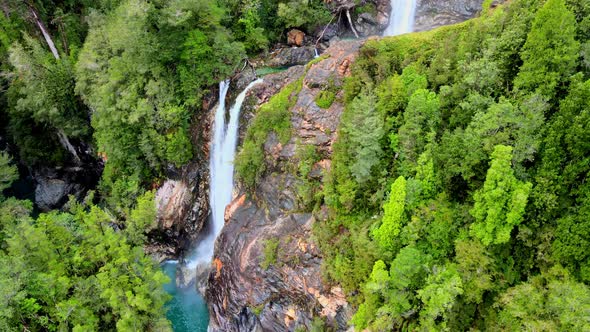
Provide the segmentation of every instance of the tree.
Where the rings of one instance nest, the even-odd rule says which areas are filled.
[[[471,227],[471,234],[478,238],[487,246],[491,244],[501,244],[509,241],[513,227],[521,223],[523,219],[524,212],[532,185],[531,183],[518,181],[515,177],[511,168],[512,150],[510,146],[499,145],[494,148],[490,169],[489,168],[483,188],[477,191],[474,196],[475,203],[471,213],[476,220]]]
[[[130,244],[138,246],[142,245],[147,239],[145,234],[157,226],[156,224],[157,210],[155,198],[155,191],[152,190],[145,193],[138,198],[136,205],[130,213],[126,225],[125,233]]]
[[[439,100],[437,94],[426,89],[418,89],[411,96],[404,114],[404,124],[400,127],[398,135],[401,149],[401,155],[408,164],[406,167],[411,167],[415,166],[419,155],[423,152],[426,145],[428,143],[426,139],[429,133],[436,131],[441,120],[441,115],[439,111]]]
[[[426,276],[431,257],[412,246],[408,246],[401,249],[391,264],[389,272],[385,263],[381,259],[375,262],[371,273],[363,289],[364,301],[359,308],[352,321],[356,328],[361,329],[369,326],[371,330],[382,331],[401,326],[403,321],[402,317],[416,308],[418,304],[415,291],[421,287]]]
[[[530,281],[520,284],[509,289],[501,295],[496,305],[501,309],[498,318],[498,327],[504,330],[547,330],[570,331],[584,331],[590,329],[590,321],[587,313],[590,309],[590,288],[584,284],[574,281],[562,266],[555,266],[548,271],[538,276],[533,277]]]
[[[465,300],[472,303],[481,303],[485,292],[491,290],[493,286],[493,261],[486,249],[479,241],[467,240],[457,240],[455,247],[457,269],[461,276],[463,284]]]
[[[520,90],[537,93],[551,99],[555,97],[558,88],[569,80],[570,76],[574,73],[579,55],[579,42],[575,40],[576,32],[576,18],[566,5],[564,0],[548,0],[536,14],[531,30],[527,36],[527,40],[521,52],[523,63],[515,80],[515,87]]]
[[[14,69],[13,74],[17,79],[11,83],[11,102],[12,106],[10,112],[13,132],[23,158],[31,163],[38,161],[42,158],[37,150],[38,146],[30,146],[27,140],[42,140],[36,144],[47,146],[48,142],[32,133],[26,136],[17,131],[28,132],[29,128],[19,128],[19,122],[31,120],[36,127],[50,127],[50,141],[71,154],[74,160],[79,162],[80,158],[70,139],[87,139],[90,133],[90,129],[87,109],[78,99],[74,91],[74,72],[71,58],[63,58],[55,59],[45,51],[37,41],[29,36],[24,36],[24,45],[16,41],[10,49],[10,62]]]
[[[307,31],[311,31],[316,27],[330,21],[330,13],[320,0],[287,0],[289,1],[279,2],[277,14],[285,28],[293,28],[297,27],[306,29]]]
[[[404,222],[406,193],[406,182],[405,178],[400,176],[396,180],[392,185],[388,200],[383,207],[384,213],[380,227],[374,230],[373,236],[379,247],[386,252],[390,252],[394,249],[397,242],[396,238],[399,234]]]
[[[190,140],[188,136],[189,111],[176,100],[176,88],[174,73],[164,64],[170,54],[178,55],[183,44],[164,50],[160,34],[166,32],[169,39],[175,39],[178,34],[183,35],[182,29],[174,34],[165,25],[158,29],[152,24],[152,17],[165,16],[164,10],[158,11],[152,4],[142,0],[130,0],[123,2],[107,16],[94,12],[90,19],[90,30],[76,66],[76,90],[92,110],[92,125],[98,150],[106,161],[101,186],[103,193],[108,193],[109,203],[118,213],[134,202],[144,185],[160,172],[167,161],[181,166],[192,157]],[[194,13],[179,7],[177,20],[185,19]],[[180,6],[182,2],[173,2]],[[170,23],[181,24],[177,21]]]
[[[360,93],[353,101],[350,106],[350,118],[344,121],[343,125],[347,135],[349,136],[350,144],[349,148],[352,158],[350,168],[351,173],[359,184],[367,183],[371,176],[372,168],[379,163],[380,156],[383,152],[381,147],[380,142],[384,134],[383,124],[383,119],[376,110],[375,105],[376,101],[374,95],[370,93]]]
[[[26,203],[10,200],[0,204],[0,220],[7,236],[0,252],[0,277],[1,293],[0,325],[8,330],[60,330],[87,331],[108,330],[129,331],[170,331],[169,324],[164,317],[163,306],[168,297],[162,286],[168,280],[155,261],[144,253],[141,247],[131,245],[122,233],[114,230],[112,217],[100,208],[73,203],[69,212],[42,214],[34,221],[27,215],[31,210],[26,209]]]
[[[454,264],[447,264],[446,266],[434,269],[434,273],[428,276],[425,287],[417,291],[418,295],[424,306],[420,314],[420,324],[425,328],[430,330],[435,329],[445,329],[447,317],[446,313],[454,306],[457,297],[463,293],[463,287],[461,278]],[[440,316],[442,319],[442,323],[436,323]]]
[[[17,168],[13,165],[11,165],[11,158],[6,152],[0,151],[0,197],[2,196],[2,192],[6,189],[10,187],[14,181],[18,179],[18,175]]]

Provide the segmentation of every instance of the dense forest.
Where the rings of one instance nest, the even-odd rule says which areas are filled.
[[[323,195],[331,210],[331,220],[316,225],[316,234],[324,252],[326,278],[343,286],[358,309],[351,322],[357,330],[456,331],[472,330],[549,331],[585,331],[590,329],[590,187],[588,181],[590,162],[590,2],[572,0],[514,0],[494,9],[487,0],[480,18],[428,32],[367,41],[344,88],[346,108],[332,159],[332,170]]]
[[[168,280],[154,261],[142,251],[147,232],[155,226],[154,192],[149,190],[165,176],[166,169],[180,167],[193,158],[194,148],[189,131],[193,116],[204,110],[202,100],[219,81],[233,75],[246,57],[266,51],[292,27],[311,29],[329,20],[332,15],[322,1],[223,0],[219,1],[197,0],[154,1],[138,0],[59,1],[37,0],[2,0],[0,20],[0,85],[0,312],[0,331],[51,331],[163,331],[171,329],[162,307],[168,298],[161,285]],[[40,167],[104,167],[98,187],[81,202],[72,199],[59,211],[40,214],[29,201],[12,197],[11,184],[19,178],[17,163],[25,170]]]
[[[329,208],[329,218],[314,225],[315,239],[322,251],[325,283],[341,285],[356,312],[349,324],[359,331],[462,331],[467,330],[590,331],[590,107],[590,2],[583,0],[512,0],[497,6],[486,0],[479,18],[431,31],[367,40],[343,87],[330,86],[316,103],[326,109],[342,89],[345,108],[325,184],[306,177],[318,157],[314,151],[300,150],[302,181],[298,189],[309,212],[318,212],[323,204]],[[180,168],[196,157],[190,130],[196,115],[206,110],[205,100],[220,80],[233,76],[246,59],[266,52],[292,28],[310,31],[332,20],[331,0],[98,0],[92,1],[0,0],[0,331],[169,331],[164,305],[168,298],[162,286],[167,280],[155,261],[143,251],[147,233],[155,226],[154,190],[168,169]],[[102,169],[98,186],[81,200],[71,199],[61,210],[42,213],[29,201],[14,196],[12,186],[24,170],[39,167],[80,167],[91,164]],[[290,139],[288,109],[302,81],[294,81],[262,106],[247,133],[236,166],[240,181],[251,190],[265,171],[262,145],[272,130],[284,141]]]

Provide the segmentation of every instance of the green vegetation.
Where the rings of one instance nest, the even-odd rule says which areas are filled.
[[[550,0],[516,0],[491,10],[488,2],[481,18],[428,32],[367,41],[344,87],[345,110],[333,151],[331,171],[324,186],[324,199],[330,210],[329,220],[315,225],[313,229],[324,255],[326,281],[341,284],[358,310],[350,323],[358,330],[382,331],[395,330],[455,331],[476,330],[584,330],[590,328],[585,312],[590,304],[589,206],[590,188],[587,183],[589,166],[590,88],[587,47],[590,41],[590,6],[578,1]]]
[[[139,197],[171,167],[181,167],[194,157],[189,128],[195,114],[201,111],[202,100],[219,81],[232,75],[245,57],[267,49],[269,43],[283,39],[287,28],[300,28],[309,32],[331,17],[323,1],[224,0],[216,2],[201,0],[157,1],[137,0],[58,2],[41,0],[32,2],[9,1],[5,4],[0,24],[0,66],[6,74],[0,78],[2,86],[0,118],[7,123],[4,129],[18,148],[19,159],[30,166],[42,164],[58,167],[94,158],[105,160],[105,166],[98,194],[118,216],[123,216]],[[41,33],[40,24],[48,34]]]
[[[332,105],[335,100],[336,96],[335,92],[328,90],[322,90],[317,96],[315,100],[316,104],[321,108],[324,109],[328,109]]]
[[[269,266],[277,263],[279,254],[278,249],[280,241],[279,239],[269,239],[264,242],[263,255],[263,259],[260,264],[261,268],[265,270],[269,268]]]
[[[171,329],[164,315],[163,304],[167,299],[162,286],[166,279],[154,262],[142,252],[148,233],[155,228],[156,214],[153,189],[169,171],[177,170],[196,157],[191,123],[202,116],[204,99],[220,81],[233,75],[247,56],[266,51],[272,42],[283,41],[288,28],[299,28],[308,33],[332,17],[323,1],[209,0],[103,0],[60,1],[37,0],[33,1],[3,1],[0,19],[0,142],[2,150],[8,145],[13,156],[0,151],[0,331],[166,331]],[[72,200],[62,210],[39,215],[30,202],[2,196],[18,177],[17,161],[34,173],[40,166],[58,170],[82,167],[104,168],[98,188],[81,203]],[[261,145],[272,130],[282,142],[289,141],[291,128],[288,110],[302,83],[297,81],[260,112],[244,153],[244,169],[257,174],[257,165],[262,165]]]
[[[235,165],[237,176],[248,188],[253,189],[256,185],[266,169],[266,164],[264,155],[264,145],[268,138],[269,134],[274,133],[281,144],[285,144],[291,139],[291,117],[290,108],[294,106],[298,94],[301,89],[303,82],[303,76],[301,78],[287,85],[278,93],[273,96],[268,102],[259,108],[253,121],[248,127],[245,140],[240,151],[236,156]]]
[[[4,331],[22,330],[39,331],[103,331],[107,330],[128,331],[170,331],[170,326],[164,315],[163,306],[168,297],[162,286],[168,280],[153,259],[145,254],[139,244],[144,244],[138,238],[140,232],[117,232],[111,225],[117,221],[103,209],[91,204],[80,204],[70,200],[68,211],[42,214],[35,218],[31,218],[32,206],[31,202],[2,197],[0,193],[0,329]],[[131,213],[135,226],[140,227],[148,221],[154,222],[155,208],[152,194]],[[0,154],[0,171],[7,175],[15,174],[15,170],[5,169],[9,158],[4,154]],[[2,187],[8,185],[15,176],[2,177]]]
[[[299,181],[296,187],[298,197],[300,201],[300,205],[303,209],[312,211],[315,205],[321,201],[320,181],[317,179],[313,179],[311,174],[315,164],[320,161],[320,156],[315,145],[307,144],[306,145],[298,144],[295,157],[299,160],[297,167],[297,177]]]
[[[316,97],[315,101],[318,106],[323,109],[328,109],[333,103],[336,99],[336,96],[341,89],[341,87],[334,84],[334,79],[330,78],[327,83],[325,87],[323,87],[319,94]]]

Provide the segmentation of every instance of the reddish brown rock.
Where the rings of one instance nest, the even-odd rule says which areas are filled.
[[[344,41],[335,44],[326,51],[326,58],[309,67],[303,78],[303,84],[290,111],[293,134],[288,144],[281,144],[274,133],[269,135],[264,145],[266,163],[266,172],[254,194],[240,196],[226,208],[226,224],[217,241],[215,255],[224,268],[209,274],[209,286],[206,295],[211,314],[210,328],[214,331],[291,331],[303,327],[310,328],[314,317],[322,317],[338,330],[345,330],[350,316],[350,308],[342,292],[322,283],[321,254],[312,236],[312,225],[316,221],[310,213],[301,213],[297,205],[297,177],[291,170],[296,162],[296,145],[301,144],[314,144],[326,158],[314,165],[312,172],[319,180],[324,170],[330,167],[329,159],[343,107],[340,93],[329,109],[321,109],[315,104],[315,99],[329,81],[340,87],[345,76],[350,74],[350,68],[363,41]],[[300,78],[304,73],[304,67],[295,67],[284,73],[265,77],[264,82],[253,88],[250,105],[258,105],[266,101],[283,86]],[[266,270],[261,267],[268,240],[278,240],[277,259]],[[256,111],[254,107],[243,112],[246,123],[251,120]]]
[[[287,36],[288,42],[287,40],[288,45],[294,46],[298,46],[298,47],[302,46],[305,38],[305,33],[297,29],[292,29],[294,30],[290,30],[287,34]]]
[[[235,211],[243,205],[246,199],[246,195],[242,194],[231,202],[225,209],[224,214],[224,221],[227,223],[232,215],[236,212]]]

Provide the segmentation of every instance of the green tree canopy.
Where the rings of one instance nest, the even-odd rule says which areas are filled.
[[[519,225],[522,221],[532,184],[519,181],[515,178],[511,165],[513,147],[501,145],[497,145],[491,156],[492,160],[483,188],[474,194],[475,203],[471,213],[477,221],[471,226],[471,233],[486,245],[505,243],[509,241],[513,227]]]
[[[579,43],[576,39],[576,22],[575,17],[563,0],[547,0],[540,10],[536,14],[531,30],[521,53],[523,64],[518,75],[515,80],[515,87],[524,91],[535,92],[553,100],[558,89],[562,84],[566,83],[574,72],[579,54]]]

